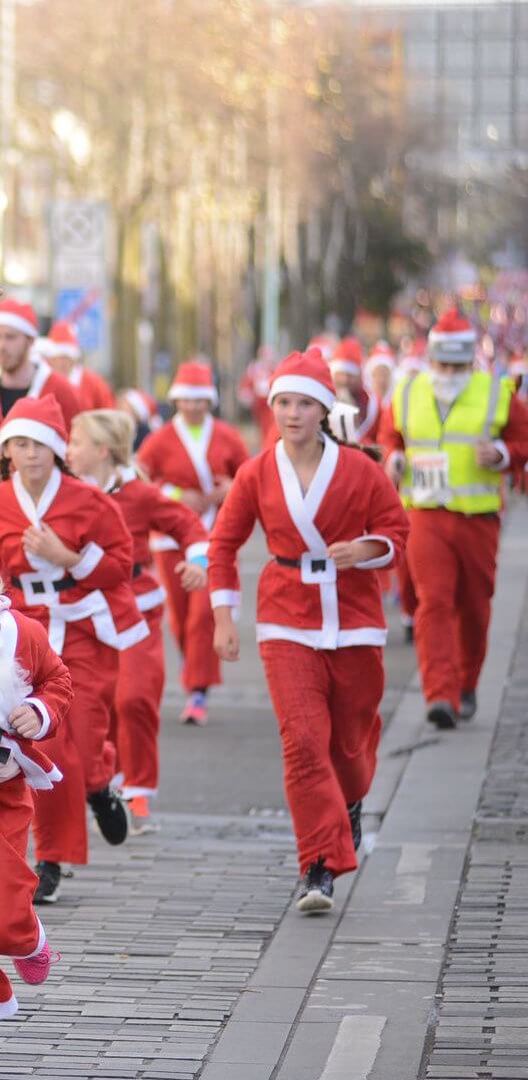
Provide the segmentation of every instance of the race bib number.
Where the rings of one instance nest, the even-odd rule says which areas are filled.
[[[430,454],[417,454],[412,461],[412,500],[417,505],[422,505],[427,503],[444,504],[448,502],[451,496],[449,484],[449,463],[447,453],[438,451]]]

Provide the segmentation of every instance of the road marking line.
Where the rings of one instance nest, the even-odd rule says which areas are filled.
[[[348,1016],[341,1021],[336,1038],[320,1080],[367,1080],[374,1064],[381,1044],[381,1036],[387,1018],[383,1016],[368,1016],[364,1017]]]

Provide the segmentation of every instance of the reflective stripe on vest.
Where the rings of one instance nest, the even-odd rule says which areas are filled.
[[[500,472],[479,467],[476,462],[474,448],[479,441],[496,438],[507,422],[513,387],[509,380],[495,378],[482,371],[473,375],[469,384],[453,405],[444,421],[440,417],[431,382],[426,373],[407,380],[396,389],[393,405],[395,425],[404,438],[407,462],[400,492],[404,505],[413,507],[412,462],[418,454],[439,451],[447,453],[449,464],[449,497],[445,500],[427,502],[426,507],[441,506],[467,514],[497,512],[501,504],[500,494],[501,478]],[[437,438],[431,438],[430,433],[436,429],[438,433]]]

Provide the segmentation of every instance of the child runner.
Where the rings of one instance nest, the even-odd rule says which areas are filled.
[[[62,655],[72,677],[75,698],[67,720],[50,743],[50,754],[65,778],[53,791],[38,792],[35,802],[35,847],[40,881],[35,898],[37,903],[57,900],[61,862],[86,863],[87,857],[85,801],[87,797],[104,838],[111,844],[123,843],[127,834],[127,814],[118,796],[108,787],[115,770],[115,748],[109,740],[110,714],[118,672],[118,651],[131,646],[148,634],[148,627],[138,611],[130,584],[132,569],[132,539],[113,500],[96,489],[64,473],[67,434],[60,409],[55,399],[49,395],[39,399],[21,398],[10,411],[0,428],[4,482],[0,484],[0,562],[4,576],[12,589],[14,606],[41,622],[55,651]]]
[[[333,878],[357,867],[356,850],[361,840],[361,802],[369,789],[374,771],[381,724],[378,710],[384,683],[382,652],[386,634],[376,570],[391,565],[403,547],[409,526],[398,498],[379,465],[355,447],[340,446],[327,435],[327,418],[336,398],[331,376],[318,348],[289,355],[275,370],[269,397],[281,438],[277,444],[241,467],[214,526],[209,551],[211,598],[216,621],[215,646],[223,660],[237,660],[240,640],[231,612],[238,602],[236,554],[259,519],[266,535],[271,557],[261,575],[258,594],[257,637],[282,740],[286,791],[296,835],[302,883],[296,904],[301,911],[323,911],[332,907]]]
[[[96,410],[80,414],[73,425],[68,452],[69,465],[78,476],[88,478],[113,497],[119,506],[134,541],[133,587],[138,607],[147,620],[150,632],[149,636],[121,654],[115,702],[117,743],[119,767],[123,774],[123,797],[130,801],[133,835],[155,830],[150,814],[150,799],[157,794],[159,772],[158,751],[160,708],[165,676],[163,642],[161,624],[165,594],[152,572],[152,555],[149,548],[149,531],[156,530],[173,538],[181,550],[175,571],[185,592],[205,587],[207,534],[199,518],[192,510],[165,497],[157,486],[141,480],[131,462],[134,422],[125,413],[115,410]]]
[[[73,696],[70,676],[65,666],[49,645],[45,631],[38,622],[10,609],[12,603],[3,593],[4,584],[0,582],[0,749],[0,954],[11,957],[19,976],[27,983],[42,983],[47,978],[53,959],[43,927],[33,908],[33,896],[38,879],[25,861],[33,805],[30,790],[47,790],[62,778],[60,772],[37,746],[35,740],[50,738],[66,714]],[[0,968],[0,1021],[16,1014],[18,1006],[8,975]]]
[[[169,393],[176,406],[174,418],[144,440],[139,451],[138,459],[153,481],[161,484],[164,493],[194,510],[201,516],[205,528],[209,529],[239,467],[248,455],[239,433],[225,422],[212,417],[210,410],[218,403],[211,368],[202,363],[189,362],[180,365]],[[173,570],[181,558],[171,537],[163,536],[153,539],[157,568],[167,593],[168,611],[173,632],[183,657],[182,682],[188,696],[179,720],[204,725],[207,721],[207,692],[209,687],[221,681],[219,661],[213,647],[214,623],[207,592],[201,590],[187,594]]]

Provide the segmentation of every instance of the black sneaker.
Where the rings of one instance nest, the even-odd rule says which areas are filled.
[[[93,793],[86,798],[93,812],[100,831],[104,839],[111,845],[120,845],[126,840],[128,833],[128,816],[123,802],[119,794],[108,787],[100,791]]]
[[[39,881],[33,899],[33,903],[37,905],[47,903],[54,903],[58,898],[60,891],[61,868],[58,863],[47,861],[39,861],[35,868]]]
[[[347,807],[351,826],[354,846],[357,852],[361,844],[362,836],[361,818],[362,806],[362,801],[358,800]]]
[[[324,860],[321,856],[317,862],[311,864],[303,880],[297,896],[296,905],[299,911],[310,913],[329,911],[333,906],[333,875],[325,866]]]
[[[427,714],[427,720],[431,723],[436,724],[437,728],[446,730],[456,728],[457,720],[457,715],[450,702],[445,700],[439,700],[428,705]]]
[[[477,700],[475,691],[468,691],[466,692],[462,692],[460,701],[459,714],[460,718],[464,720],[470,720],[475,714],[477,710]]]

